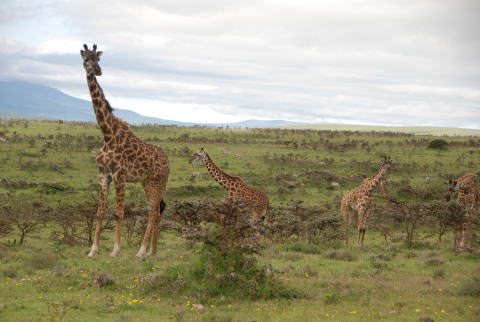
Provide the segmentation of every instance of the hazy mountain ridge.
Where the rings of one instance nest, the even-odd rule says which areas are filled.
[[[91,102],[68,95],[57,89],[39,84],[17,81],[0,81],[0,119],[56,120],[96,122]],[[129,110],[115,108],[114,114],[132,124],[148,124],[190,126],[198,125],[216,127],[249,128],[257,128],[278,127],[294,129],[303,129],[353,131],[401,132],[422,135],[441,135],[480,136],[480,130],[426,126],[381,126],[359,125],[319,124],[312,124],[279,120],[249,120],[232,123],[196,123],[175,121],[145,116]]]
[[[96,121],[91,102],[70,96],[54,88],[38,84],[18,81],[0,81],[0,118],[5,119],[32,119],[43,120],[48,119],[70,121]],[[306,124],[299,122],[294,122],[279,120],[250,120],[232,123],[200,123],[182,122],[151,117],[142,115],[132,111],[113,107],[116,115],[121,118],[132,124],[153,124],[187,126],[201,125],[210,126],[226,126],[243,128],[287,126]]]

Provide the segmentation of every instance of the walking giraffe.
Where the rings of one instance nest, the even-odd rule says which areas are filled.
[[[387,197],[388,193],[385,187],[384,182],[388,173],[388,171],[393,164],[393,160],[385,156],[381,163],[381,166],[378,172],[370,178],[364,179],[362,185],[349,191],[342,196],[341,203],[341,210],[345,223],[346,243],[348,246],[349,230],[352,214],[350,210],[354,209],[357,213],[358,240],[357,241],[358,245],[363,245],[364,238],[366,227],[366,222],[372,210],[373,203],[373,199],[372,195],[375,188],[380,184],[384,196]]]
[[[108,191],[111,181],[115,183],[116,197],[116,219],[115,242],[110,256],[115,257],[121,250],[121,231],[124,215],[125,182],[140,182],[143,187],[149,201],[149,218],[140,249],[135,256],[143,257],[149,242],[151,240],[150,255],[155,255],[159,231],[158,227],[161,219],[160,207],[164,208],[162,202],[169,174],[169,162],[166,154],[162,149],[142,141],[135,136],[126,122],[113,115],[113,111],[95,77],[103,75],[99,63],[102,51],[97,51],[96,44],[91,51],[85,44],[84,49],[80,51],[86,73],[88,85],[96,118],[104,137],[103,146],[96,156],[95,160],[99,173],[100,188],[96,228],[93,243],[88,257],[93,257],[98,251],[100,234],[105,213]]]
[[[199,161],[203,161],[208,171],[214,179],[228,191],[228,198],[233,199],[239,199],[243,200],[252,207],[254,218],[263,220],[268,207],[268,196],[262,191],[245,183],[241,177],[229,175],[220,169],[212,160],[205,150],[202,148],[197,152],[195,153],[189,162],[194,163]]]
[[[449,180],[449,192],[452,193],[458,192],[458,201],[461,206],[465,208],[466,211],[462,221],[458,224],[454,226],[454,249],[456,253],[461,254],[472,251],[472,222],[475,216],[478,216],[478,211],[480,208],[480,190],[475,184],[476,174],[468,173],[455,181]]]

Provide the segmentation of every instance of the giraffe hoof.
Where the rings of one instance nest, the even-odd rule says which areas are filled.
[[[92,258],[97,254],[98,250],[98,248],[93,248],[92,246],[92,248],[88,254],[87,256],[88,258]]]
[[[115,245],[111,253],[110,252],[110,257],[115,257],[119,254],[121,249],[120,246]]]

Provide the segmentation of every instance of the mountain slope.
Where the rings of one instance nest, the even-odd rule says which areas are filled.
[[[70,96],[54,88],[38,84],[16,81],[0,81],[0,117],[6,119],[18,118],[37,119],[47,119],[71,121],[96,121],[91,102]],[[233,123],[205,123],[201,124],[175,121],[145,116],[129,110],[115,108],[115,115],[123,119],[132,124],[139,124],[143,123],[167,125],[189,126],[198,125],[210,126],[251,127],[269,127],[306,124],[305,123],[284,121],[280,120],[270,120],[266,121],[258,120],[251,120]]]

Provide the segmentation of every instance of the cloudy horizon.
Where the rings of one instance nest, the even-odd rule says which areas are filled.
[[[354,0],[344,1],[300,1],[292,2],[280,0],[235,1],[145,0],[130,1],[54,0],[17,1],[7,0],[0,9],[0,80],[22,80],[55,87],[70,95],[90,100],[79,51],[84,43],[95,44],[104,52],[100,63],[104,74],[98,79],[112,106],[137,112],[149,116],[186,122],[210,123],[242,121],[248,119],[277,119],[315,123],[382,125],[422,125],[458,127],[480,129],[480,40],[478,36],[480,1],[448,1],[427,0],[409,1]]]

